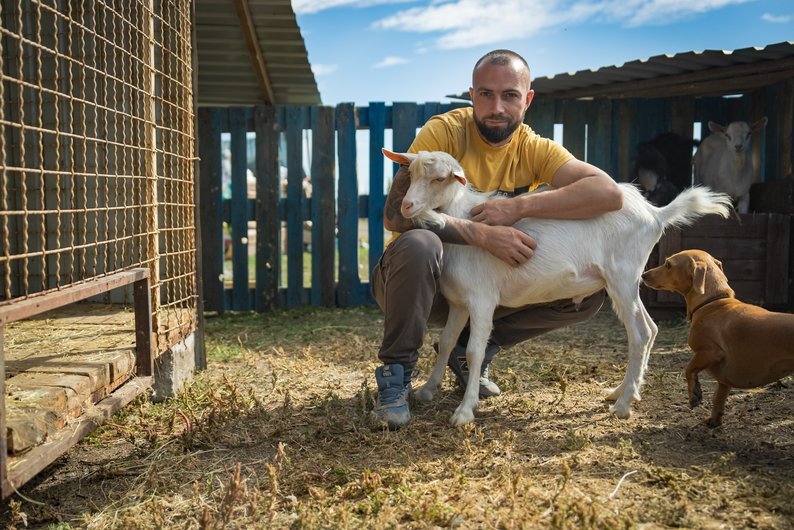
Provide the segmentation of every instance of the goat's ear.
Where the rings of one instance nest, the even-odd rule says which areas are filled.
[[[463,185],[466,186],[467,184],[467,179],[462,169],[457,169],[452,172],[452,176],[457,180]]]
[[[692,286],[694,290],[697,294],[705,294],[705,281],[707,268],[706,264],[700,262],[694,263],[694,268],[692,276]]]
[[[398,163],[398,164],[407,166],[418,156],[413,153],[398,153],[390,151],[382,147],[382,151],[385,156],[394,162]]]
[[[708,124],[709,131],[723,133],[725,132],[725,127],[717,122],[709,121]]]
[[[765,116],[753,123],[751,127],[753,132],[756,132],[762,129],[766,126],[768,122],[768,118]]]

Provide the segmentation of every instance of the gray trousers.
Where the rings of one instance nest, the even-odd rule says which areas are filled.
[[[448,304],[439,291],[439,279],[442,268],[442,244],[438,236],[428,230],[414,229],[401,235],[386,248],[371,276],[371,291],[384,314],[384,334],[378,357],[385,364],[401,364],[408,369],[413,369],[418,359],[418,350],[423,343],[427,323],[445,325],[448,312]],[[588,319],[597,313],[606,298],[603,290],[583,300],[578,308],[570,299],[515,308],[500,306],[496,308],[490,341],[504,349],[547,332]]]

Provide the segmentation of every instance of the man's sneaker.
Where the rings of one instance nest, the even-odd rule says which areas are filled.
[[[487,346],[480,375],[479,388],[479,398],[485,398],[501,395],[501,390],[494,382],[489,379],[489,365],[496,353],[500,350],[499,346],[489,343]],[[456,376],[456,381],[461,388],[465,389],[468,381],[469,371],[466,356],[465,346],[457,344],[452,351],[448,360],[448,365]],[[438,343],[434,343],[435,352],[438,353]]]
[[[376,367],[375,375],[378,388],[378,392],[374,414],[375,422],[381,426],[386,426],[393,431],[408,424],[411,419],[408,402],[411,392],[411,383],[404,380],[404,367],[398,363]]]

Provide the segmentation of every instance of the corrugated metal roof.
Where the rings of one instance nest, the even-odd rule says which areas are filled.
[[[613,66],[537,78],[532,81],[532,87],[536,94],[552,99],[590,98],[597,97],[620,98],[646,98],[684,96],[710,96],[741,93],[773,84],[784,79],[794,78],[794,42],[782,42],[759,48],[755,47],[739,49],[733,51],[711,50],[654,56],[648,59],[628,62],[620,66]],[[469,100],[468,91],[462,94],[446,96]]]
[[[248,105],[263,103],[288,104],[320,104],[321,99],[302,36],[290,0],[196,0],[196,34],[198,61],[198,103],[202,106]]]

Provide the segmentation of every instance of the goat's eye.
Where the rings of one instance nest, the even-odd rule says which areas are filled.
[[[664,268],[670,269],[672,267],[670,262],[668,261],[666,261],[664,265],[666,267]]]
[[[436,182],[439,183],[443,182],[447,179],[444,177],[440,177],[433,179],[433,182]]]

